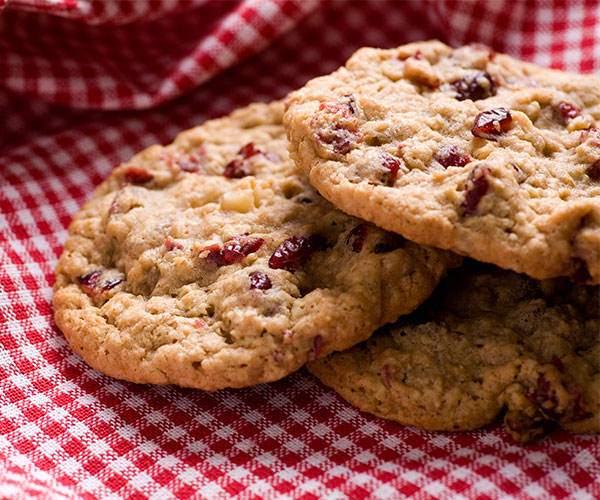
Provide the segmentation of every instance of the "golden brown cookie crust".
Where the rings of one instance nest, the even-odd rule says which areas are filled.
[[[362,48],[343,67],[329,75],[317,78],[288,96],[284,121],[291,146],[291,155],[322,195],[340,209],[419,243],[447,249],[540,279],[569,275],[587,284],[600,284],[600,79],[545,69],[475,45],[454,49],[436,41],[413,43],[393,49]]]
[[[315,192],[289,159],[282,122],[282,103],[256,104],[180,134],[171,146],[152,146],[115,169],[73,220],[56,272],[54,306],[56,322],[71,345],[92,367],[118,378],[140,383],[173,384],[210,390],[228,387],[240,387],[276,380],[301,367],[306,361],[365,340],[376,328],[412,310],[431,293],[447,266],[458,259],[449,253],[413,244],[340,212]],[[286,252],[302,257],[286,260]]]
[[[389,419],[430,430],[473,430],[493,422],[504,409],[507,430],[517,441],[528,441],[544,431],[548,424],[556,423],[575,433],[600,432],[600,287],[571,286],[565,278],[542,281],[488,266],[475,265],[453,271],[423,308],[351,349],[308,364],[309,370],[348,401],[362,410]]]

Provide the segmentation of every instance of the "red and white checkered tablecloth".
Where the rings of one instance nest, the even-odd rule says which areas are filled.
[[[180,131],[255,100],[277,99],[313,76],[333,70],[362,45],[388,47],[419,39],[439,38],[455,46],[474,40],[539,64],[576,71],[600,73],[600,4],[594,0],[384,1],[359,2],[283,0],[224,2],[197,0],[0,0],[0,498],[94,499],[99,498],[381,498],[600,498],[600,436],[573,436],[560,430],[525,448],[512,442],[500,426],[463,434],[425,432],[378,419],[355,410],[303,370],[279,382],[251,388],[210,393],[170,387],[141,386],[114,380],[87,367],[70,349],[53,322],[50,304],[53,272],[71,217],[113,167],[149,144],[169,142]]]

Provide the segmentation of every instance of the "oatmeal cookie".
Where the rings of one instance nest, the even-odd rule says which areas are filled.
[[[290,140],[292,158],[309,176],[310,182],[336,207],[416,242],[453,251],[540,279],[567,275],[586,284],[600,284],[600,78],[571,74],[527,64],[479,45],[454,49],[436,41],[415,43],[388,50],[364,48],[356,52],[343,67],[329,75],[314,79],[288,97],[284,122]]]
[[[452,271],[432,297],[422,308],[391,326],[383,328],[367,341],[348,350],[308,364],[309,370],[348,401],[362,410],[382,417],[429,430],[473,430],[493,422],[504,409],[506,430],[519,442],[529,441],[556,423],[575,433],[600,432],[600,286],[571,285],[566,278],[539,281],[491,266],[472,263],[466,267]]]
[[[283,104],[256,104],[180,134],[171,146],[151,146],[115,170],[73,220],[56,272],[54,306],[56,322],[71,345],[91,366],[114,377],[140,383],[173,384],[210,390],[228,387],[240,387],[279,379],[302,366],[305,362],[348,347],[369,337],[375,329],[416,308],[432,291],[446,268],[458,258],[453,254],[416,245],[338,211],[312,189],[303,173],[289,160],[282,120]]]

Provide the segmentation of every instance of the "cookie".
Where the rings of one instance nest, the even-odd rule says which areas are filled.
[[[376,328],[412,310],[432,292],[442,274],[458,257],[447,252],[422,247],[342,213],[317,194],[288,156],[280,103],[254,105],[181,134],[171,146],[152,146],[115,170],[73,220],[56,272],[54,304],[56,322],[71,345],[91,366],[114,377],[140,383],[173,384],[210,390],[228,387],[240,387],[279,379],[308,361],[367,339]]]
[[[552,425],[557,424],[575,433],[600,432],[600,286],[570,285],[567,278],[537,281],[523,275],[486,265],[472,265],[451,272],[430,300],[423,307],[392,326],[383,328],[367,341],[351,349],[310,363],[309,370],[348,401],[362,410],[382,417],[425,429],[453,431],[478,429],[494,421],[504,409],[506,430],[519,442],[529,441]]]
[[[343,67],[329,75],[311,80],[305,87],[292,93],[287,100],[284,122],[291,144],[292,157],[309,176],[311,182],[325,198],[342,210],[419,243],[446,249],[541,279],[567,275],[588,285],[600,282],[600,78],[570,74],[527,64],[477,45],[454,49],[436,41],[415,43],[388,50],[364,48],[355,53]]]

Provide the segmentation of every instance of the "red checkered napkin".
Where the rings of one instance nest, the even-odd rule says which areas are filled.
[[[318,73],[330,72],[361,45],[393,46],[413,40],[437,37],[455,45],[474,40],[544,65],[585,72],[600,71],[600,5],[593,1],[516,2],[512,1],[466,2],[326,2],[300,22],[300,15],[316,5],[299,2],[150,2],[152,9],[140,9],[147,2],[103,2],[22,0],[10,2],[0,17],[0,434],[0,498],[49,498],[53,499],[142,498],[380,498],[600,498],[600,437],[575,436],[559,431],[529,447],[514,444],[500,427],[460,434],[425,432],[377,419],[354,409],[303,371],[274,384],[211,393],[168,387],[140,386],[111,379],[87,367],[70,349],[52,321],[52,273],[72,216],[114,166],[149,144],[169,142],[179,131],[253,101],[278,98]],[[202,70],[183,64],[216,33],[231,33],[220,41],[221,53],[230,54],[211,69],[213,76],[226,66],[231,67],[181,98],[149,111],[93,111],[56,105],[123,108],[149,105],[189,90],[201,80]],[[170,85],[182,64],[189,81],[165,93]],[[131,4],[130,17],[114,15],[114,6]],[[242,57],[270,41],[269,48],[239,64]],[[252,42],[248,36],[266,25],[274,26]],[[251,6],[261,20],[239,14]],[[86,19],[77,8],[96,5]],[[275,40],[275,36],[295,22],[297,27]],[[136,23],[118,27],[113,24],[136,19]],[[24,6],[38,8],[38,12],[21,11]],[[238,19],[238,24],[226,25],[226,19]]]
[[[71,106],[101,109],[148,108],[181,95],[263,48],[291,27],[318,4],[318,0],[246,0],[242,2],[223,1],[213,2],[193,0],[9,0],[0,25],[0,36],[3,42],[0,49],[0,85],[21,94]],[[12,7],[24,6],[53,14],[35,14]],[[103,25],[90,27],[89,22]]]

